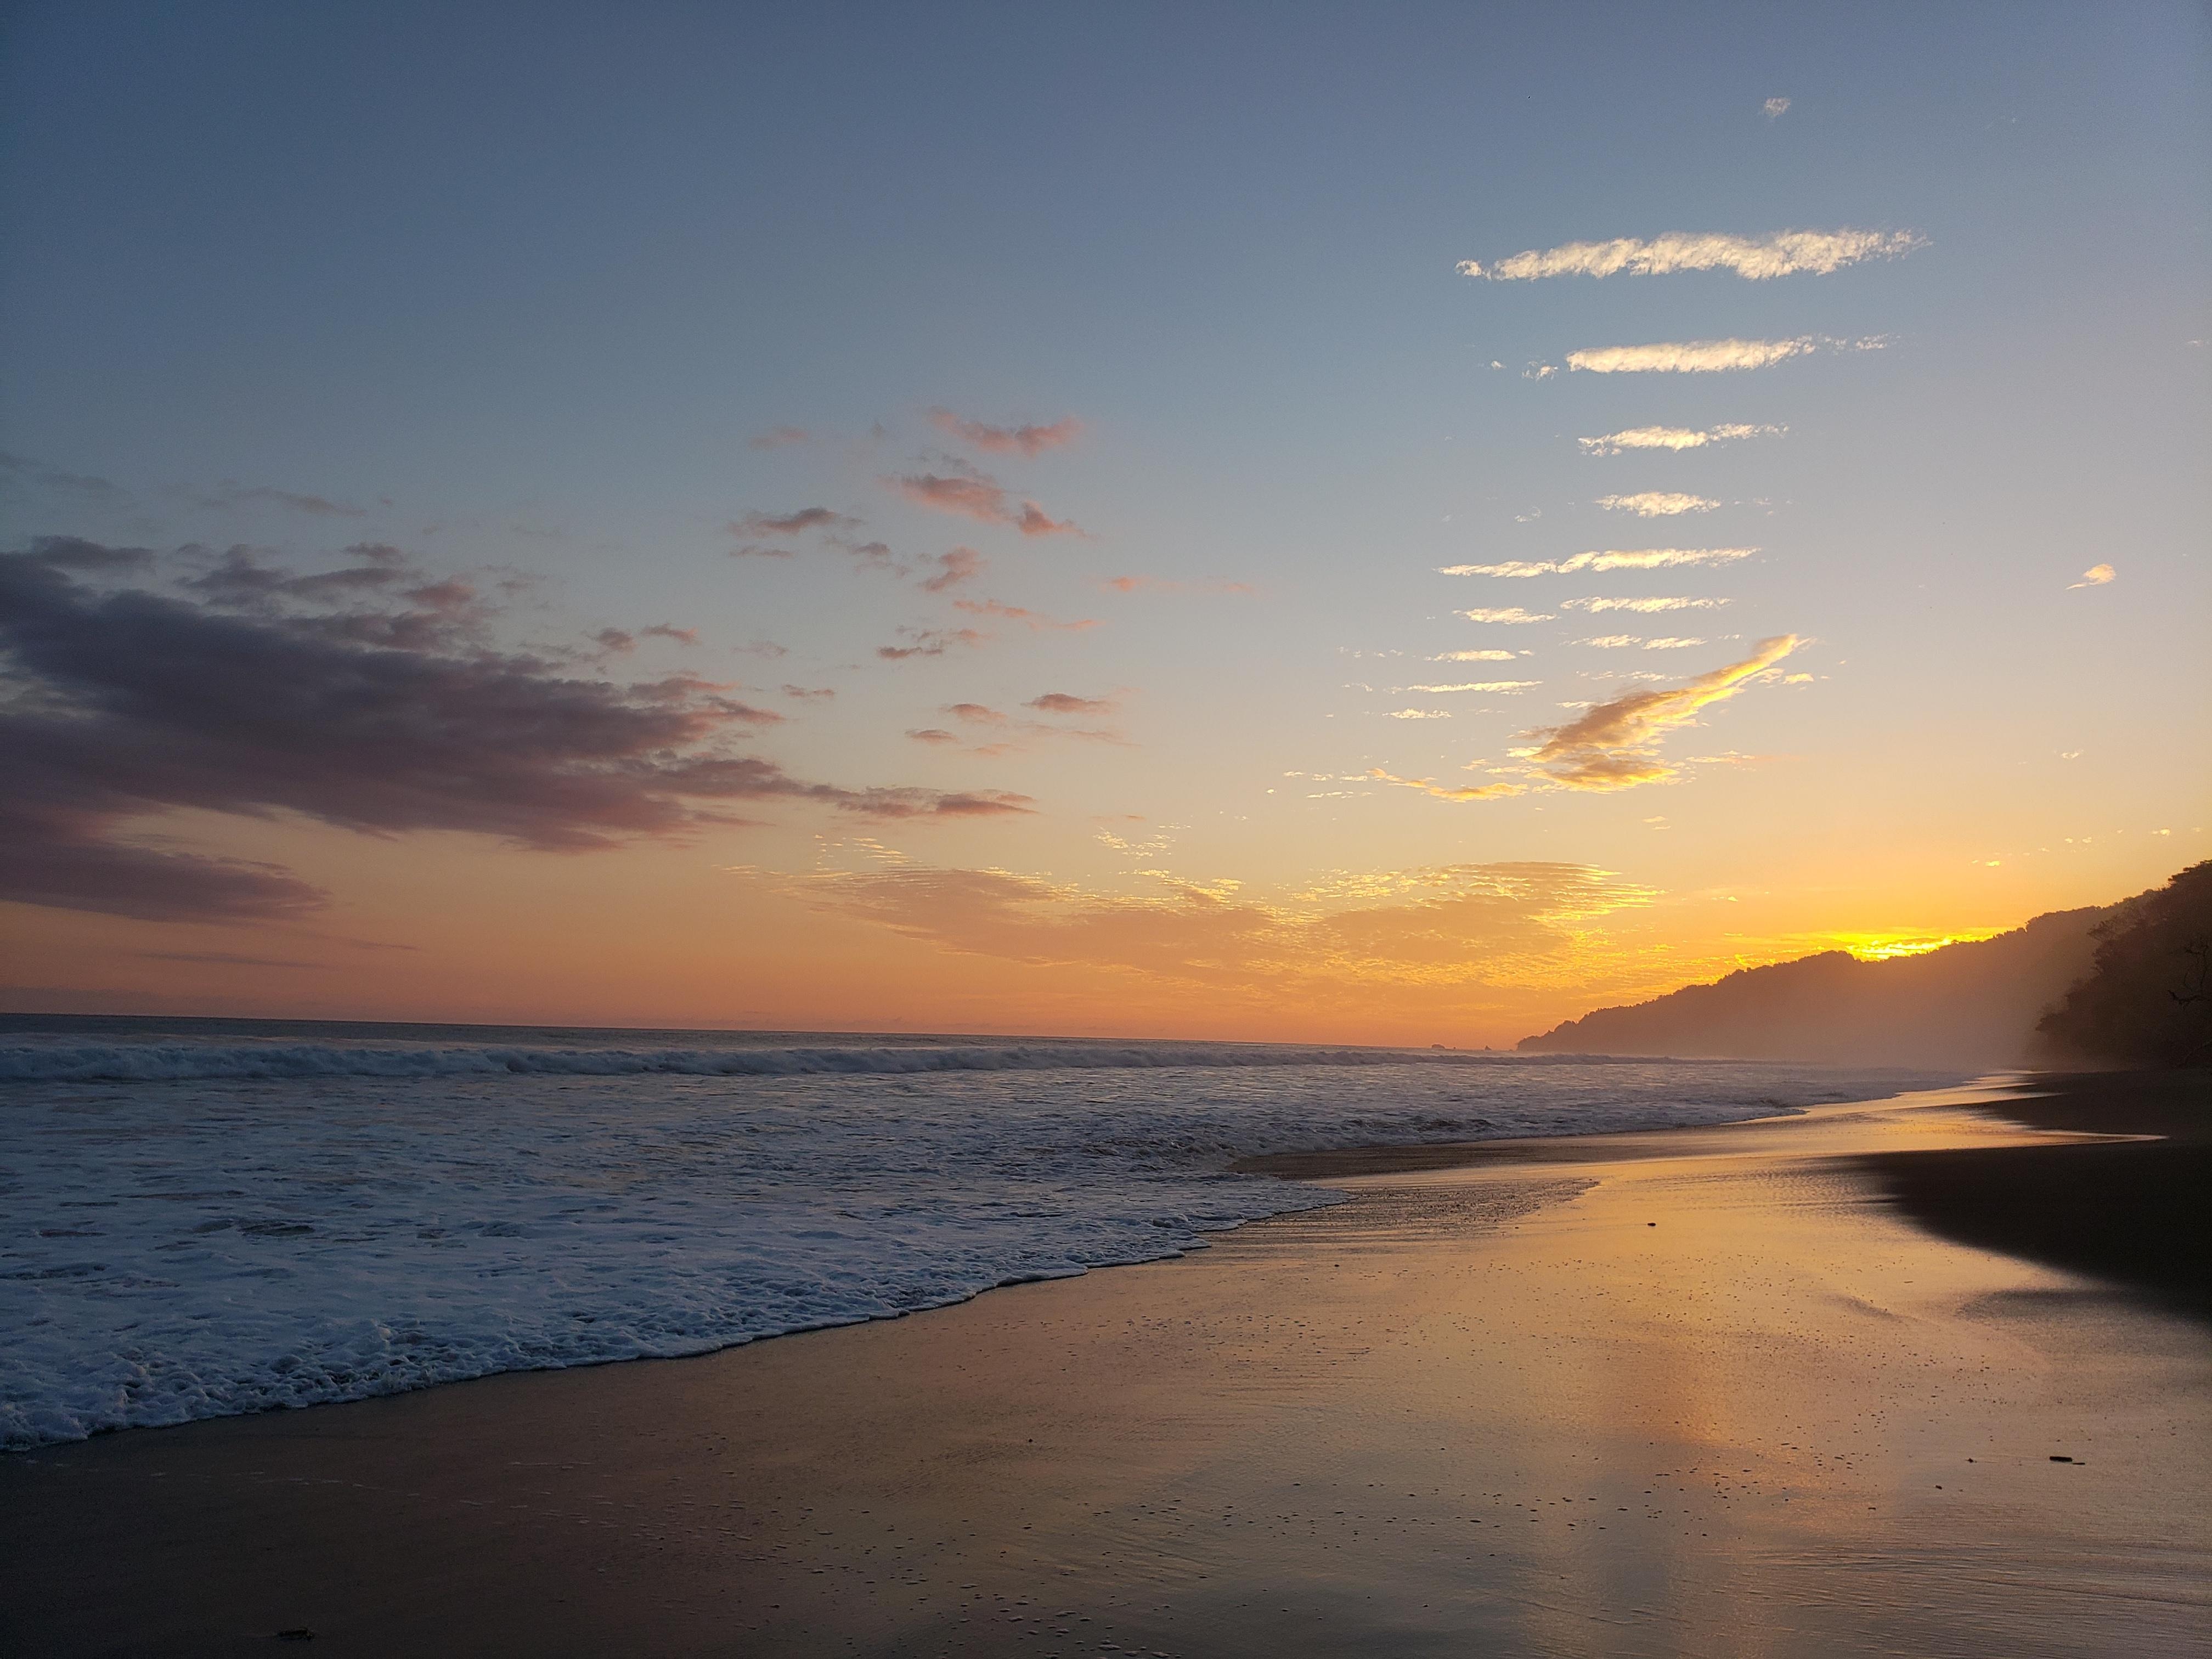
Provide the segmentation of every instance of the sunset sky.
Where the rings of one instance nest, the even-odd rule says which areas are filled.
[[[1495,1043],[1745,964],[1972,936],[2143,890],[2211,852],[2212,33],[2201,6],[544,7],[21,6],[1,43],[1,647],[3,1006],[34,1010]]]

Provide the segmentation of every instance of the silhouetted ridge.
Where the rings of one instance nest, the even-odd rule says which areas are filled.
[[[1714,983],[1690,987],[1645,1003],[1600,1010],[1520,1042],[1521,1051],[1802,1060],[1840,1063],[1996,1067],[2025,1064],[2034,1054],[2037,1018],[2090,969],[2095,946],[2093,928],[2123,908],[2114,905],[2053,913],[1988,940],[1950,945],[1917,957],[1865,963],[1840,950],[1731,974]]]
[[[2119,905],[2095,927],[2094,970],[2038,1023],[2041,1035],[2059,1054],[2131,1066],[2176,1066],[2203,1063],[2212,1052],[2212,860],[2179,872],[2166,886]]]

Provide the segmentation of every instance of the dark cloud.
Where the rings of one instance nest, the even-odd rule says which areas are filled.
[[[23,483],[111,505],[129,501],[131,493],[106,479],[93,476],[73,473],[0,451],[0,471]]]
[[[952,629],[921,629],[902,627],[896,631],[909,641],[907,645],[878,647],[875,654],[886,660],[902,660],[919,657],[939,657],[956,647],[973,648],[988,642],[992,635],[976,629],[965,628]]]
[[[212,490],[188,490],[184,493],[195,505],[210,509],[228,509],[242,506],[272,505],[316,516],[366,517],[368,509],[337,502],[320,495],[287,490],[264,485],[247,485],[225,479]]]
[[[760,538],[793,535],[812,531],[837,531],[859,525],[860,520],[817,505],[783,514],[753,513],[729,525],[728,531],[743,540]]]
[[[773,763],[728,750],[731,737],[781,717],[732,699],[728,688],[686,673],[631,684],[576,677],[556,659],[495,648],[477,637],[482,606],[468,583],[423,580],[399,556],[358,548],[341,570],[304,579],[234,550],[170,587],[110,585],[116,576],[146,581],[143,552],[51,539],[0,559],[0,773],[9,783],[0,812],[0,898],[155,919],[272,917],[315,906],[322,894],[279,867],[206,856],[121,834],[131,820],[181,808],[264,817],[288,811],[372,835],[458,830],[543,851],[583,851],[732,822],[732,804],[788,799],[881,818],[964,817],[1029,811],[1026,797],[884,787],[853,789],[794,779]],[[367,593],[377,605],[329,609]]]

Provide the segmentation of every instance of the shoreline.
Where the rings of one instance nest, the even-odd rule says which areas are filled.
[[[1572,1157],[1341,1178],[1352,1201],[1249,1223],[1183,1258],[1003,1289],[949,1308],[672,1360],[504,1375],[376,1400],[117,1434],[0,1460],[0,1543],[14,1566],[0,1646],[52,1654],[260,1652],[280,1630],[307,1628],[335,1653],[1156,1653],[1701,1652],[1725,1629],[1763,1652],[2204,1650],[2212,1620],[2212,1354],[2201,1329],[2094,1281],[1945,1241],[1910,1221],[1862,1160],[2125,1149],[2142,1143],[2066,1140],[1934,1097],[1693,1130],[1588,1138]]]

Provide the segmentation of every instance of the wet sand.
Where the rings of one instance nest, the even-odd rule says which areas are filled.
[[[1251,1226],[1187,1259],[997,1291],[961,1307],[685,1359],[503,1377],[373,1402],[134,1432],[0,1462],[0,1652],[261,1653],[289,1628],[332,1654],[1539,1654],[1752,1656],[2212,1653],[2212,1333],[2102,1279],[1936,1237],[1878,1160],[2118,1152],[2154,1142],[2061,1142],[1958,1096],[1705,1130],[1525,1144],[1462,1165],[1347,1177],[1352,1203]]]

